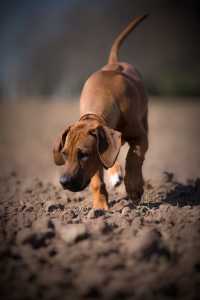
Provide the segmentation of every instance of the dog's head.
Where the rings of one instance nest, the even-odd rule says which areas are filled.
[[[106,126],[102,126],[99,122],[95,121],[89,122],[81,121],[68,126],[66,130],[58,135],[55,142],[52,150],[55,164],[57,165],[61,165],[65,164],[64,172],[60,178],[60,182],[63,188],[75,192],[83,190],[89,184],[91,179],[102,165],[107,169],[113,166],[119,152],[121,144],[121,133],[114,130]]]

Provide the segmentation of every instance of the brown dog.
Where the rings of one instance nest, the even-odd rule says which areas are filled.
[[[65,131],[58,135],[53,147],[53,154],[55,165],[65,165],[64,173],[59,180],[63,188],[74,192],[81,191],[91,182],[93,201],[93,207],[108,210],[108,194],[103,179],[103,168],[108,169],[108,174],[113,185],[117,185],[122,181],[121,172],[121,168],[117,158],[121,144],[128,142],[130,147],[126,159],[126,172],[124,180],[127,193],[133,201],[138,201],[143,192],[142,166],[148,146],[147,131],[148,131],[147,120],[147,106],[148,98],[147,93],[138,70],[129,64],[118,62],[118,49],[124,39],[139,22],[149,15],[144,14],[131,23],[121,34],[112,46],[108,64],[100,70],[93,74],[87,81],[82,92],[80,103],[80,119],[75,123],[68,126]]]

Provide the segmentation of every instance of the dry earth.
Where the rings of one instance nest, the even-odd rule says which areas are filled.
[[[13,104],[0,104],[0,124],[1,128],[0,143],[0,299],[130,299],[194,299],[199,299],[200,291],[200,180],[198,179],[200,168],[200,141],[199,137],[200,127],[199,116],[200,102],[175,100],[165,102],[151,99],[149,107],[150,145],[144,166],[145,190],[142,200],[137,207],[127,196],[123,184],[117,188],[113,188],[107,182],[110,198],[110,212],[92,209],[92,201],[90,187],[80,193],[72,193],[62,190],[58,183],[62,168],[54,166],[51,154],[52,145],[57,134],[65,128],[68,124],[77,120],[79,115],[77,101],[65,102],[32,102]],[[124,160],[127,149],[125,145],[118,157],[124,168]]]

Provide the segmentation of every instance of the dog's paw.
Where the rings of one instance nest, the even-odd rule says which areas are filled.
[[[128,177],[126,175],[124,181],[125,182],[125,186],[128,196],[135,202],[140,202],[142,196],[144,191],[143,186],[143,180],[141,175],[138,180],[137,185],[133,184],[134,180],[130,181]]]
[[[140,196],[137,192],[133,191],[127,191],[128,196],[129,196],[134,203],[137,204],[141,201],[141,194]]]
[[[93,209],[99,209],[103,211],[109,211],[110,210],[107,204],[108,203],[104,203],[101,202],[93,204]]]
[[[109,179],[110,182],[112,186],[116,187],[120,185],[123,179],[122,175],[118,173],[114,173],[116,174],[111,175]]]

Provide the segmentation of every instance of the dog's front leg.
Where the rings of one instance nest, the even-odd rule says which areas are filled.
[[[100,209],[108,211],[109,210],[108,203],[108,195],[105,184],[103,180],[103,167],[100,167],[99,171],[93,176],[91,180],[91,184],[93,200],[93,208],[100,208]]]
[[[143,193],[143,184],[142,167],[146,151],[147,151],[148,147],[148,142],[146,134],[141,136],[131,141],[129,141],[130,148],[127,155],[126,160],[126,167],[125,169],[126,173],[124,179],[126,190],[130,198],[134,201],[138,201],[142,195]]]

